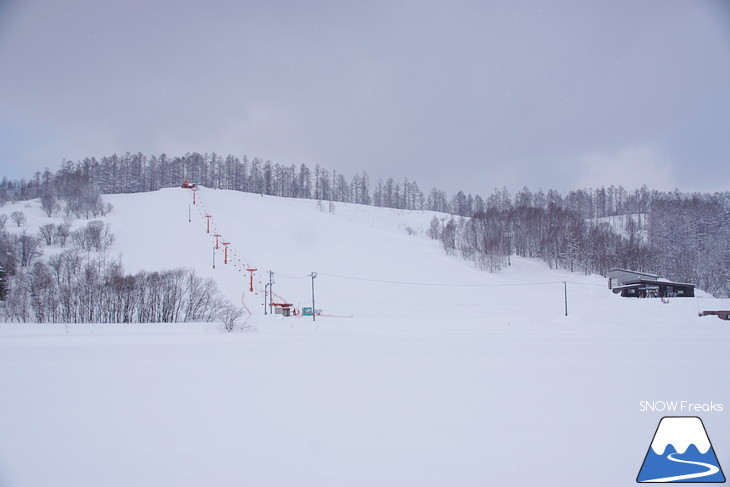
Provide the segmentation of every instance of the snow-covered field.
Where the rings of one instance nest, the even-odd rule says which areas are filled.
[[[730,465],[730,394],[728,390],[730,324],[715,317],[697,317],[698,309],[728,309],[728,300],[674,298],[668,302],[621,298],[612,294],[601,277],[552,270],[540,262],[512,257],[512,265],[495,275],[476,270],[471,264],[450,256],[423,234],[435,213],[400,211],[337,203],[332,214],[327,203],[200,189],[195,207],[189,190],[173,189],[144,194],[106,196],[115,208],[107,217],[118,240],[108,252],[110,259],[121,254],[127,272],[194,266],[201,275],[214,277],[228,297],[252,311],[247,323],[256,331],[224,334],[216,324],[144,325],[0,325],[0,486],[338,486],[633,485],[660,418],[666,415],[700,415],[721,465]],[[272,269],[276,299],[310,307],[313,271],[317,306],[326,317],[263,316],[263,287]],[[723,405],[723,411],[642,412],[642,401],[675,401]],[[222,249],[216,253],[216,269],[212,268],[214,239],[206,233],[205,213],[212,215],[210,230],[230,242],[232,262],[224,266]],[[47,220],[36,207],[26,209],[29,230]],[[248,267],[257,267],[254,293],[248,292]],[[568,313],[565,317],[564,280],[567,284]]]

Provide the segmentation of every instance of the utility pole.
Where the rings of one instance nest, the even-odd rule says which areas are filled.
[[[267,300],[268,291],[269,283],[265,283],[264,303],[264,311],[266,316],[267,314],[267,304],[266,300]]]
[[[316,321],[316,316],[315,297],[315,291],[314,280],[317,276],[317,272],[313,272],[311,273],[312,285],[312,313],[313,321]]]
[[[272,315],[273,313],[273,282],[274,284],[273,277],[274,272],[270,270],[269,273],[269,289],[270,293],[269,300],[269,305],[270,309],[269,310]]]
[[[191,221],[191,206],[189,203],[189,224]]]
[[[216,252],[216,248],[214,247],[212,251],[213,257],[213,269],[215,269],[216,268],[215,259]]]

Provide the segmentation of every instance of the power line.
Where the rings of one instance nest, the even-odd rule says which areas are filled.
[[[415,282],[386,280],[365,278],[359,277],[319,273],[319,275],[328,277],[377,283],[403,285],[438,287],[505,287],[528,286],[562,284],[567,281],[552,281],[525,283],[512,283],[490,284],[480,284],[438,283]],[[591,284],[568,281],[568,283],[582,285],[604,287],[601,285]]]
[[[309,279],[311,278],[311,274],[309,274],[301,276],[291,276],[279,273],[277,273],[277,276],[281,278],[294,279]]]
[[[337,297],[338,296],[329,296],[326,300],[336,302],[346,302],[386,305],[408,306],[424,308],[442,308],[446,309],[457,308],[469,308],[498,309],[508,307],[525,307],[525,302],[517,302],[507,303],[503,302],[484,304],[444,303],[436,303],[430,302],[425,305],[423,301],[419,302],[387,301]],[[536,303],[531,300],[531,305],[539,304],[540,305],[547,305],[553,302],[548,300],[543,300]]]
[[[572,281],[562,281],[570,284],[585,286],[594,287],[606,288],[606,285],[602,284],[596,284],[584,283]]]

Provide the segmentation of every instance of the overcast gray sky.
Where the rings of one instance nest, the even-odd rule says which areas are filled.
[[[349,175],[365,170],[373,177],[415,178],[426,192],[431,186],[487,194],[496,186],[569,189],[621,183],[630,190],[644,183],[656,188],[707,191],[730,190],[730,3],[724,0],[496,1],[205,1],[0,0],[0,176],[27,177],[46,166],[56,170],[62,160],[129,152],[176,155],[191,151],[255,156],[283,164],[319,164]]]

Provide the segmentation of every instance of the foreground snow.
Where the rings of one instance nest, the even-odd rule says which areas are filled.
[[[214,325],[84,326],[7,325],[0,327],[0,381],[4,398],[0,405],[0,478],[4,486],[317,485],[617,485],[630,483],[637,473],[661,413],[639,413],[640,400],[684,400],[727,403],[727,327],[715,318],[688,326],[650,324],[608,327],[601,330],[573,321],[543,326],[469,323],[452,330],[446,322],[441,329],[385,331],[333,320],[315,327],[311,322],[273,319],[251,334],[220,334]],[[703,416],[722,464],[730,450],[727,413],[708,413]]]
[[[199,194],[217,229],[231,243],[235,265],[211,267],[212,241],[195,206],[191,224],[187,218],[189,191],[169,190],[150,194],[109,196],[116,209],[108,218],[118,239],[110,256],[121,253],[129,272],[193,265],[201,274],[213,276],[231,299],[248,304],[255,332],[224,334],[217,324],[145,325],[0,325],[0,486],[317,486],[626,485],[633,483],[662,412],[640,412],[640,401],[686,400],[695,403],[723,403],[724,412],[685,413],[702,416],[721,464],[730,464],[730,395],[725,386],[730,368],[730,326],[715,317],[697,317],[697,309],[729,306],[727,299],[630,300],[609,293],[602,278],[551,270],[538,261],[513,258],[513,265],[497,274],[483,273],[456,258],[445,256],[435,242],[405,233],[405,225],[421,232],[433,216],[338,204],[334,214],[317,210],[316,203],[204,190]],[[316,271],[317,308],[337,317],[289,318],[262,316],[263,271],[257,274],[256,293],[248,292],[245,265],[276,272],[275,292],[301,307],[311,300],[311,271]],[[569,315],[565,317],[563,280],[568,282]]]

